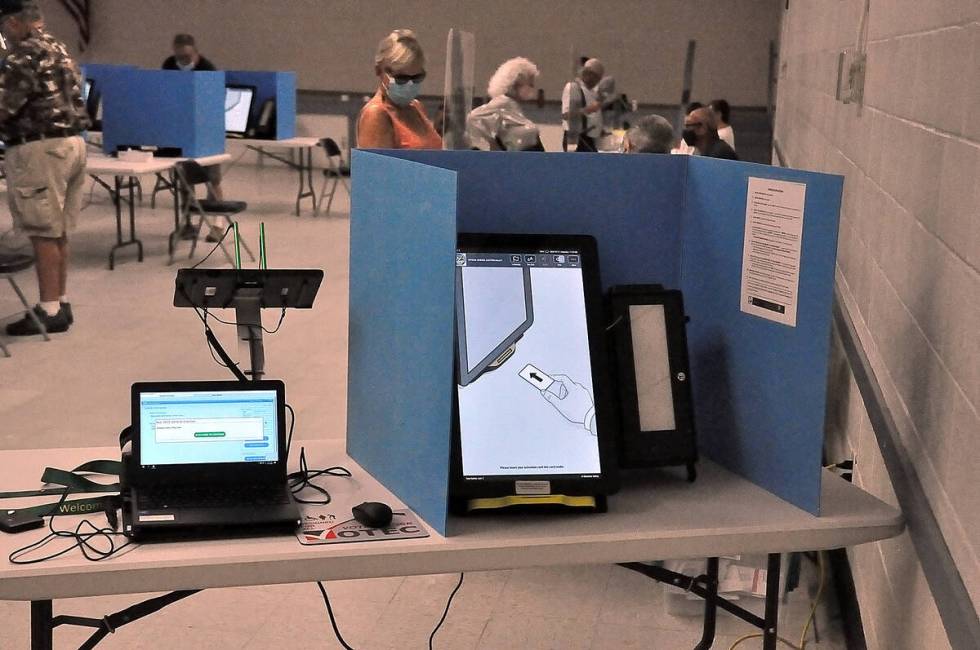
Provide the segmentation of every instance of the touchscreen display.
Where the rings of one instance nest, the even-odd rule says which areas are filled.
[[[464,480],[503,476],[596,476],[601,472],[581,257],[579,250],[542,250],[529,252],[457,252],[457,303],[458,395],[461,461]]]
[[[253,101],[254,89],[247,87],[227,87],[225,98],[225,131],[233,133],[245,133],[247,129]]]

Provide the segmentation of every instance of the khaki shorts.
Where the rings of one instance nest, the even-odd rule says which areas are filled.
[[[79,135],[74,137],[45,139],[11,147],[6,150],[5,165],[8,188],[8,200],[15,227],[30,237],[60,238],[73,229],[82,204],[86,156],[85,143]]]

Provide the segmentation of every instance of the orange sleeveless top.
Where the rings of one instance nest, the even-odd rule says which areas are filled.
[[[395,148],[402,149],[442,149],[443,145],[442,139],[427,116],[422,105],[419,100],[413,100],[410,106],[416,110],[424,126],[421,133],[413,130],[412,126],[404,121],[400,116],[397,109],[373,97],[369,103],[379,104],[385,110],[392,122],[394,134]]]

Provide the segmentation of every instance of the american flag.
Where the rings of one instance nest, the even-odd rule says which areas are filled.
[[[79,32],[79,50],[84,51],[89,43],[91,35],[90,22],[90,4],[89,0],[59,0],[62,6],[70,14],[77,24]]]

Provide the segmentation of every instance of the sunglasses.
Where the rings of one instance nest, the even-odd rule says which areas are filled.
[[[693,122],[695,123],[690,123],[684,124],[685,128],[698,128],[704,126],[704,123],[698,122]]]
[[[421,83],[426,77],[426,72],[423,72],[413,75],[395,74],[389,71],[388,74],[396,84],[403,85],[410,82]]]

